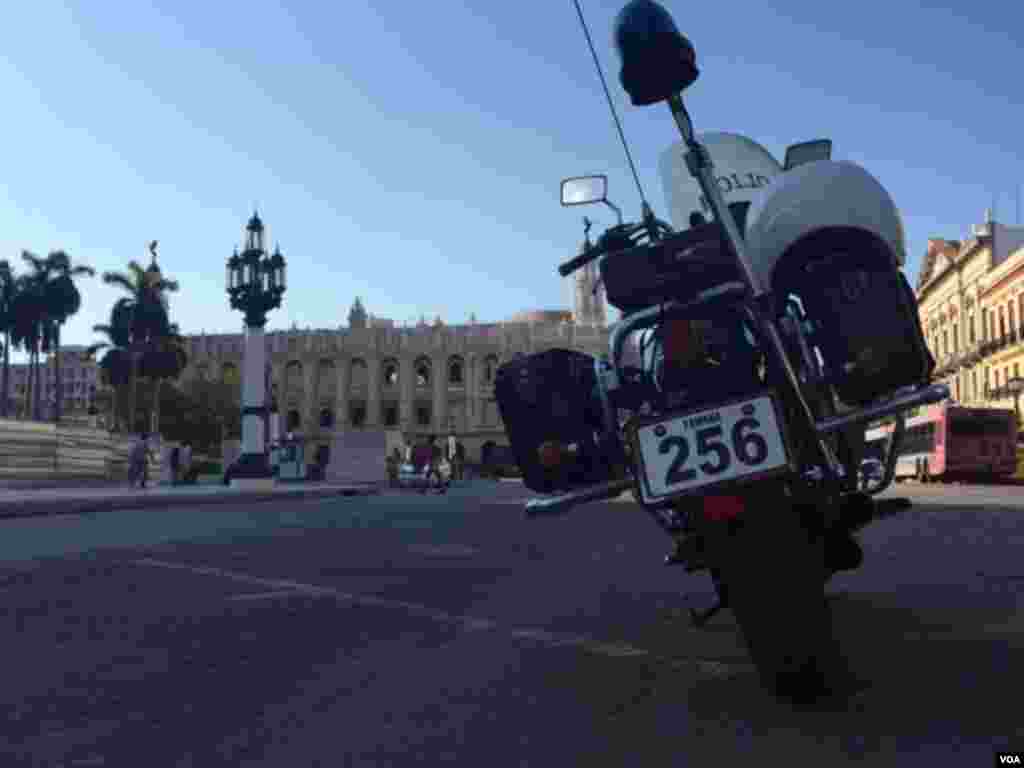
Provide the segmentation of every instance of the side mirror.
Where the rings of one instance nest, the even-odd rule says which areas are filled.
[[[823,139],[794,144],[787,148],[784,163],[784,172],[807,163],[831,159],[832,141],[828,139]]]
[[[576,177],[563,180],[561,184],[561,205],[566,206],[579,205],[606,202],[607,184],[607,177],[603,175]]]

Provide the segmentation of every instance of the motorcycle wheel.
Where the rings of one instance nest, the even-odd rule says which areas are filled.
[[[761,505],[743,520],[729,526],[731,530],[717,548],[719,593],[726,595],[762,684],[778,696],[799,705],[807,705],[848,688],[850,678],[833,635],[830,609],[825,599],[824,585],[830,575],[826,564],[824,539],[808,532],[791,504],[781,499],[775,504]]]

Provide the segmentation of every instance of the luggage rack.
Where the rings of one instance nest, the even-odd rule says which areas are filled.
[[[618,433],[619,424],[611,393],[620,387],[619,363],[626,341],[632,332],[657,325],[666,315],[687,311],[703,306],[736,303],[747,296],[745,284],[738,282],[728,282],[703,291],[689,302],[667,302],[641,310],[625,318],[613,329],[610,340],[611,362],[605,357],[596,359],[594,365],[605,430],[601,441],[606,448],[621,448]],[[940,402],[950,397],[949,387],[943,384],[922,384],[903,388],[866,406],[854,409],[849,412],[815,421],[815,427],[820,438],[847,427],[868,423],[892,415],[899,416],[888,447],[885,475],[881,484],[868,492],[874,495],[886,489],[892,483],[898,451],[901,444],[905,425],[901,414],[915,407]],[[633,478],[623,478],[570,491],[555,497],[531,499],[524,507],[527,517],[558,515],[580,504],[614,498],[633,488]]]
[[[949,397],[949,387],[942,384],[932,384],[910,389],[862,409],[821,421],[816,424],[819,435],[823,436],[841,428],[858,424],[864,424],[890,415],[899,414],[887,451],[886,470],[881,484],[868,492],[874,496],[891,485],[895,471],[895,466],[906,423],[901,413],[917,406],[941,402]],[[535,498],[526,503],[525,512],[528,517],[558,515],[580,504],[614,498],[633,488],[634,482],[633,478],[625,478],[578,489],[553,498]]]

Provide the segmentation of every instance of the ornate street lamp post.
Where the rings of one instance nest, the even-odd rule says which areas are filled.
[[[231,471],[232,485],[245,487],[273,485],[273,479],[267,456],[265,436],[267,406],[265,373],[266,349],[263,331],[269,311],[279,308],[286,288],[284,258],[276,247],[273,256],[268,256],[263,245],[264,227],[255,212],[246,227],[245,249],[241,255],[236,252],[227,260],[227,288],[231,307],[244,312],[245,340],[242,381],[242,453]]]

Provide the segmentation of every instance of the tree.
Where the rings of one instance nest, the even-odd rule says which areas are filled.
[[[12,307],[13,317],[11,332],[12,345],[23,348],[29,355],[29,373],[26,394],[26,411],[32,419],[38,418],[40,394],[39,369],[39,357],[43,336],[43,325],[45,305],[40,282],[34,273],[17,277]]]
[[[198,433],[203,443],[207,445],[219,444],[223,439],[238,438],[241,434],[240,392],[237,386],[223,380],[210,380],[199,378],[188,381],[182,388],[184,394],[193,404],[200,421]]]
[[[14,308],[17,286],[17,278],[8,260],[0,260],[0,336],[2,336],[3,360],[2,385],[0,385],[0,417],[7,418],[9,414],[10,386],[10,353],[12,349],[12,336],[14,329]]]
[[[147,270],[134,260],[128,263],[128,272],[105,272],[101,278],[106,284],[120,287],[126,294],[124,307],[130,308],[129,339],[127,351],[130,362],[129,405],[129,430],[135,430],[138,369],[147,343],[154,339],[168,335],[170,327],[166,294],[178,291],[178,282],[163,277],[156,264],[155,260]]]
[[[128,299],[122,298],[117,301],[111,311],[109,323],[93,326],[93,331],[104,336],[106,340],[91,344],[85,352],[89,357],[93,357],[101,350],[107,350],[100,363],[101,382],[113,390],[113,398],[111,410],[113,418],[113,431],[119,431],[122,423],[120,413],[121,399],[118,394],[123,394],[125,387],[129,384],[131,365],[128,349],[131,342],[131,321],[132,309]]]
[[[69,255],[63,250],[51,251],[46,258],[41,258],[27,251],[23,253],[23,258],[32,268],[34,277],[38,282],[42,300],[40,319],[42,326],[42,345],[47,352],[53,351],[55,360],[55,386],[56,390],[54,416],[55,422],[59,422],[62,414],[63,387],[60,354],[60,343],[61,327],[81,308],[81,295],[75,283],[76,277],[95,276],[95,270],[89,266],[73,264]]]
[[[170,324],[165,332],[149,341],[141,356],[138,374],[153,381],[154,390],[152,420],[152,429],[160,433],[160,408],[162,383],[167,379],[176,380],[186,368],[188,361],[183,339],[176,324]]]

